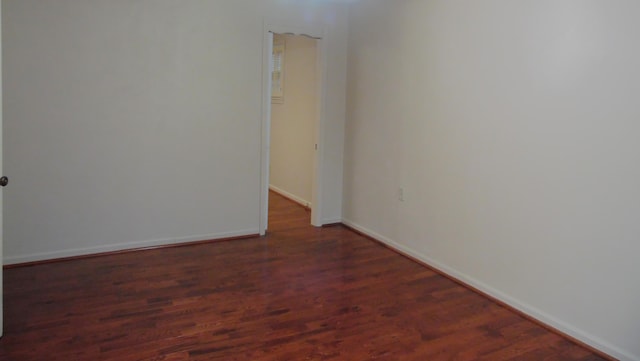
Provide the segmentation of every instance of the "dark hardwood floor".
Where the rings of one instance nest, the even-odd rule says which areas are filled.
[[[601,358],[467,289],[341,226],[317,229],[309,226],[309,211],[272,193],[268,237],[127,253],[5,270],[5,335],[0,341],[0,360],[414,360],[597,360]]]

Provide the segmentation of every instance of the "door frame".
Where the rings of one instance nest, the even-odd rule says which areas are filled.
[[[311,224],[317,227],[322,226],[322,196],[323,154],[325,134],[327,56],[326,37],[327,32],[325,25],[306,23],[301,24],[284,21],[265,20],[263,26],[262,93],[261,121],[260,194],[259,234],[265,236],[268,224],[268,205],[269,183],[271,116],[271,76],[273,40],[273,33],[284,34],[305,35],[317,39],[316,48],[317,53],[316,70],[316,88],[317,99],[315,129],[315,147],[312,179]]]
[[[4,243],[3,234],[3,229],[4,225],[3,220],[3,191],[0,189],[0,337],[2,337],[4,333],[4,319],[3,315],[4,313],[3,290],[3,268],[4,264],[3,241]],[[3,87],[2,68],[2,57],[0,56],[0,176],[3,175],[3,158],[2,153],[4,148],[2,144],[3,134],[3,112],[2,91]],[[2,28],[1,23],[2,16],[1,12],[2,6],[2,0],[0,0],[0,55],[2,54]]]

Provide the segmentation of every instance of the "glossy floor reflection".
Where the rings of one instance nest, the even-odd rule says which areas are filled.
[[[5,335],[0,342],[0,360],[360,360],[601,360],[597,356],[427,269],[341,226],[319,228],[309,227],[309,211],[272,193],[268,237],[131,253],[5,270]]]

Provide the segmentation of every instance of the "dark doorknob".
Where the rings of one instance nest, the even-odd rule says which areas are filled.
[[[0,176],[0,185],[1,187],[5,187],[8,183],[8,178],[6,176],[2,176],[1,178]]]

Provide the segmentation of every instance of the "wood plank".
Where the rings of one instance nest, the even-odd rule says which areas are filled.
[[[270,222],[267,236],[220,243],[198,244],[185,247],[167,248],[42,264],[5,270],[5,335],[0,341],[0,360],[385,360],[598,360],[602,358],[472,291],[342,226],[316,228],[309,226],[309,211],[275,194],[270,194]]]

